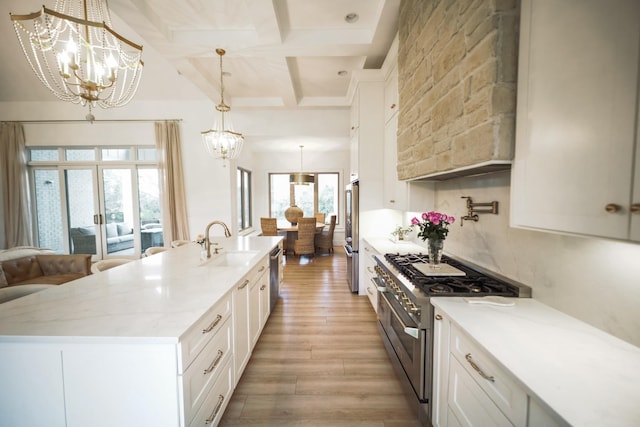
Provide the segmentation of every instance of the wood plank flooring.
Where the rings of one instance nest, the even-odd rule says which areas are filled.
[[[409,407],[387,356],[376,326],[375,314],[366,296],[354,295],[348,290],[346,280],[346,258],[341,248],[335,247],[335,254],[316,255],[312,258],[291,256],[286,258],[281,296],[263,331],[245,371],[221,420],[220,426],[333,427],[408,427],[419,426],[416,415]]]

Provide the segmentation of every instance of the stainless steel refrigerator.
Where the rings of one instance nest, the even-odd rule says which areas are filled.
[[[347,280],[349,288],[353,293],[358,293],[359,289],[359,264],[358,260],[359,254],[359,222],[358,220],[359,206],[358,200],[359,196],[359,181],[354,181],[346,186],[345,195],[345,235],[346,243],[344,247],[347,259]]]

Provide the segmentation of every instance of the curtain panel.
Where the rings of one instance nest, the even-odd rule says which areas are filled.
[[[159,121],[155,123],[156,146],[159,156],[158,166],[161,177],[160,181],[163,218],[163,230],[165,243],[177,240],[189,240],[189,232],[184,185],[184,179],[181,155],[180,126],[178,121]]]
[[[4,241],[0,241],[0,248],[10,248],[18,246],[33,246],[33,236],[31,220],[31,206],[28,180],[27,161],[23,124],[15,122],[2,122],[0,126],[0,170],[4,226]]]

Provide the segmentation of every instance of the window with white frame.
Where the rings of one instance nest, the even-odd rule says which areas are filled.
[[[290,206],[294,204],[302,209],[305,217],[312,217],[316,212],[325,213],[325,219],[328,223],[330,216],[338,214],[339,187],[339,173],[334,172],[324,173],[319,173],[311,173],[314,177],[314,183],[307,185],[297,185],[291,184],[289,180],[290,174],[286,173],[273,173],[269,174],[269,192],[270,198],[269,215],[281,220],[285,218],[284,212]]]

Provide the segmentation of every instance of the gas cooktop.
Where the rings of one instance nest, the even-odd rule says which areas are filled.
[[[472,296],[487,295],[510,296],[519,297],[519,287],[500,279],[475,270],[466,265],[447,256],[442,256],[442,262],[450,265],[464,272],[465,276],[427,276],[416,268],[412,264],[428,262],[428,256],[424,254],[389,254],[385,254],[385,259],[401,273],[413,285],[429,296]]]

